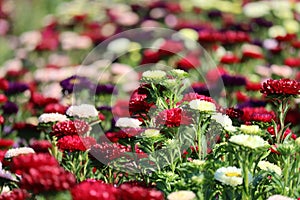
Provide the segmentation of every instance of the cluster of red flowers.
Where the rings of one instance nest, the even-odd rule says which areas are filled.
[[[101,161],[105,161],[108,162],[121,157],[125,155],[124,153],[130,151],[130,148],[117,143],[110,143],[104,142],[102,143],[93,145],[90,150],[90,154],[97,159]]]
[[[266,108],[262,107],[252,108],[254,107],[246,107],[242,109],[243,113],[242,117],[240,118],[245,122],[257,121],[260,122],[270,122],[276,117],[274,112],[266,110]]]
[[[271,95],[296,95],[300,94],[300,83],[297,81],[288,79],[284,79],[276,80],[270,79],[263,83],[261,90],[262,93],[268,96]]]
[[[20,174],[22,178],[19,184],[21,189],[25,189],[31,191],[35,194],[48,191],[56,191],[67,190],[71,188],[76,182],[75,178],[73,174],[64,170],[59,164],[55,158],[49,154],[38,153],[40,154],[35,154],[21,155],[13,158],[10,165],[11,171],[16,172]]]
[[[0,196],[0,200],[23,200],[28,199],[32,196],[24,189],[15,189],[10,192],[1,194]]]
[[[92,145],[96,144],[96,140],[92,137],[86,136],[88,137],[81,137],[77,135],[72,135],[74,136],[68,135],[61,138],[57,141],[57,145],[60,150],[65,151],[71,151],[69,152],[76,151],[85,151],[91,147]]]
[[[188,113],[180,108],[175,108],[171,109],[168,109],[163,111],[159,113],[156,119],[157,126],[158,125],[164,125],[168,127],[178,127],[181,125],[188,125],[192,123],[192,120]]]
[[[73,200],[87,200],[85,199],[94,200],[130,200],[134,199],[153,200],[164,200],[164,196],[163,193],[154,189],[141,187],[142,186],[135,186],[131,184],[123,184],[117,188],[112,185],[107,184],[96,181],[93,182],[89,181],[85,181],[72,188],[71,192]]]
[[[90,127],[88,123],[84,121],[76,119],[77,120],[71,121],[71,120],[55,123],[57,124],[53,125],[51,135],[53,135],[59,137],[65,136],[68,135],[82,135],[90,131]]]

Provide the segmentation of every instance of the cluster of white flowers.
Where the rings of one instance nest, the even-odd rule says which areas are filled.
[[[143,134],[143,136],[150,138],[152,138],[160,136],[160,130],[156,129],[146,129]]]
[[[230,142],[243,146],[248,147],[252,149],[254,149],[267,146],[269,145],[267,141],[266,141],[261,137],[257,135],[247,135],[241,134],[239,135],[233,135],[229,140]]]
[[[254,134],[254,135],[259,133],[261,131],[258,125],[241,125],[240,128],[240,130],[246,134]]]
[[[276,174],[281,175],[282,173],[282,171],[280,167],[274,164],[267,161],[261,161],[258,163],[258,167],[262,170],[275,172]]]
[[[201,112],[212,112],[216,111],[216,107],[215,104],[207,101],[196,99],[197,100],[193,100],[189,102],[189,105],[191,109],[198,110]]]
[[[185,190],[180,190],[182,191],[178,191],[170,193],[167,197],[168,200],[192,200],[196,199],[196,196],[194,192]]]
[[[234,186],[241,185],[243,182],[242,174],[242,170],[239,168],[234,167],[230,166],[231,167],[222,167],[217,170],[214,175],[214,178],[222,183],[226,184],[227,185]]]
[[[270,196],[267,200],[295,200],[295,199],[280,195],[274,195]]]
[[[121,128],[139,128],[142,123],[143,122],[141,122],[137,119],[133,118],[123,117],[124,118],[119,118],[116,122],[115,126]]]
[[[6,152],[4,157],[6,158],[10,158],[15,157],[19,155],[28,154],[35,153],[35,152],[32,148],[28,147],[19,147],[21,148],[16,148],[10,149]]]
[[[44,123],[55,122],[59,122],[68,120],[67,116],[62,114],[56,113],[42,113],[44,114],[40,115],[38,119],[39,123]]]
[[[232,125],[232,120],[226,115],[220,113],[216,113],[212,115],[211,119],[215,120],[215,121],[223,126],[225,130],[230,131],[235,131],[236,129],[237,128]]]
[[[94,105],[86,104],[82,104],[80,105],[73,105],[68,108],[66,112],[67,115],[69,116],[83,118],[89,118],[96,117],[98,116],[98,112]]]
[[[166,72],[165,72],[161,70],[151,70],[143,72],[142,77],[143,79],[151,81],[151,80],[156,81],[158,81],[164,79],[166,76]]]

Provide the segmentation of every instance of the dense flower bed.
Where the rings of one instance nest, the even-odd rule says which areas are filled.
[[[0,137],[0,199],[55,199],[144,200],[249,199],[300,199],[300,125],[299,121],[300,67],[299,41],[300,2],[283,0],[265,1],[186,0],[178,1],[147,0],[127,2],[120,1],[58,0],[0,0]]]

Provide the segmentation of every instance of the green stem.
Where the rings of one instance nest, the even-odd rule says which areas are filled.
[[[288,183],[289,181],[289,168],[290,160],[290,156],[286,156],[286,160],[284,162],[284,173],[283,171],[284,177],[284,182],[283,187],[284,185],[283,191],[283,195],[286,196],[288,195],[288,191],[290,190],[286,190],[285,186],[286,187],[290,184]]]

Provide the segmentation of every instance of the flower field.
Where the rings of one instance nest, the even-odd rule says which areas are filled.
[[[0,200],[204,200],[300,200],[300,194],[300,31],[300,0],[181,0],[175,1],[153,0],[122,1],[78,0],[0,0],[0,186]]]

